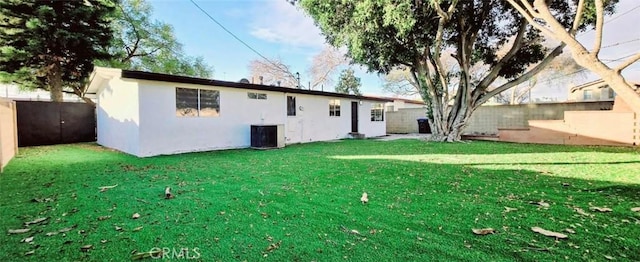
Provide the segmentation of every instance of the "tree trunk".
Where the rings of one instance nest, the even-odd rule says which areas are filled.
[[[63,102],[62,76],[62,68],[58,62],[54,62],[51,66],[50,70],[48,70],[47,75],[47,83],[50,93],[50,97],[53,102]]]
[[[442,119],[434,119],[434,116],[429,116],[429,122],[432,134],[430,140],[442,142],[455,142],[460,141],[464,130],[468,124],[471,116],[475,108],[466,103],[462,103],[457,110],[450,110],[448,115],[441,115]],[[452,121],[444,121],[444,119],[452,119]],[[440,124],[433,124],[435,123],[442,123]],[[435,108],[431,110],[435,110]]]
[[[636,93],[632,87],[619,72],[609,67],[598,59],[593,57],[587,53],[582,53],[579,51],[587,51],[581,46],[574,46],[568,45],[572,52],[573,57],[578,64],[596,74],[616,92],[626,103],[632,107],[634,111],[640,111],[640,94]]]

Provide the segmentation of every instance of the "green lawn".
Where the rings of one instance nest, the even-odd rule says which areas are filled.
[[[78,260],[115,261],[131,260],[133,254],[164,249],[173,262],[179,254],[204,261],[260,260],[279,261],[391,261],[395,260],[432,261],[595,260],[640,261],[640,213],[631,210],[640,206],[640,150],[630,148],[550,146],[482,142],[460,143],[431,143],[415,140],[380,141],[372,140],[346,140],[342,141],[288,146],[278,150],[235,150],[165,156],[141,159],[88,144],[22,148],[0,176],[0,224],[5,233],[0,236],[0,261],[74,261]],[[568,235],[567,240],[549,237],[530,231],[535,226]],[[26,228],[22,223],[48,217],[44,222],[29,225],[30,232],[9,235],[7,230]],[[473,228],[493,228],[497,233],[482,236],[472,233]],[[176,198],[164,199],[165,186],[170,186]],[[363,205],[359,199],[363,192],[368,192],[369,202]],[[597,212],[592,207],[612,208],[612,212]],[[104,192],[98,187],[118,185]],[[86,252],[80,249],[86,245],[92,245]],[[141,215],[138,219],[131,218],[134,213]]]

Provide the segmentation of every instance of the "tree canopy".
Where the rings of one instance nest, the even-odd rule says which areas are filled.
[[[2,76],[4,81],[16,82],[29,87],[39,87],[50,91],[52,101],[62,101],[63,86],[80,82],[93,70],[93,62],[97,59],[108,59],[111,55],[105,51],[112,38],[112,32],[109,24],[115,7],[113,2],[108,0],[75,0],[59,1],[19,0],[5,0],[0,3],[0,71],[4,72]]]
[[[202,57],[197,57],[186,55],[181,44],[175,36],[172,26],[152,18],[153,8],[144,0],[120,0],[113,15],[112,27],[114,32],[114,37],[108,48],[108,52],[113,55],[111,60],[96,61],[98,65],[124,69],[147,71],[161,73],[208,78],[214,73],[212,67],[207,64]]]
[[[420,94],[428,106],[427,116],[433,133],[432,139],[444,141],[458,141],[472,112],[490,98],[527,80],[542,70],[552,59],[560,54],[565,44],[560,44],[554,48],[545,48],[542,44],[543,37],[522,15],[507,2],[502,0],[435,0],[429,1],[389,0],[336,1],[328,0],[302,0],[297,2],[315,21],[325,36],[328,42],[337,47],[346,46],[350,58],[356,63],[364,65],[374,72],[387,73],[397,66],[406,66],[410,71]],[[570,8],[570,0],[552,0],[549,7],[564,27],[571,28],[576,11]],[[578,30],[583,30],[592,19],[588,18],[581,21]],[[484,68],[477,74],[471,72],[472,67]],[[508,51],[498,55],[498,50],[506,46]],[[612,11],[614,1],[610,1],[607,10]],[[495,81],[500,78],[508,80],[499,84]],[[452,66],[448,66],[447,59],[453,59]]]
[[[342,71],[339,78],[338,83],[335,88],[335,91],[339,93],[352,94],[357,95],[361,95],[360,89],[361,85],[360,78],[356,77],[353,69],[349,68]]]

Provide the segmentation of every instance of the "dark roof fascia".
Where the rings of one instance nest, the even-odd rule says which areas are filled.
[[[363,100],[370,100],[386,102],[392,102],[393,100],[375,97],[361,96],[337,93],[300,89],[281,87],[263,85],[232,82],[183,76],[146,72],[140,71],[122,70],[121,77],[132,79],[157,81],[190,84],[225,87],[232,88],[258,90],[271,91],[288,93],[292,93],[336,97]]]

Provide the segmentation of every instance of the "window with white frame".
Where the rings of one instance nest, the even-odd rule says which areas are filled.
[[[334,116],[339,117],[340,115],[340,100],[336,99],[331,99],[333,100],[329,100],[329,116]]]
[[[219,116],[220,110],[220,98],[218,90],[183,88],[176,88],[176,116],[183,117],[215,117]]]
[[[593,97],[593,91],[591,90],[583,90],[583,100],[591,100]]]
[[[266,100],[267,98],[267,94],[263,93],[260,93],[248,92],[248,98],[251,99]]]
[[[384,105],[381,103],[376,103],[372,105],[371,112],[371,121],[384,121]]]

